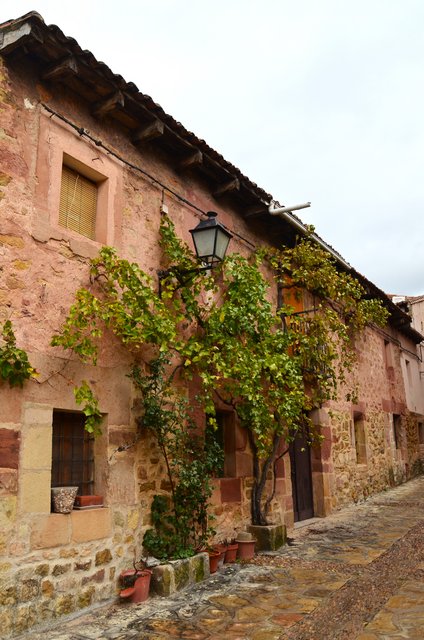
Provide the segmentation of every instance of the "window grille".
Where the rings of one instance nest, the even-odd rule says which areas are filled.
[[[53,486],[78,486],[78,495],[92,495],[94,482],[94,437],[84,429],[85,419],[84,414],[58,411],[53,411],[52,485]]]

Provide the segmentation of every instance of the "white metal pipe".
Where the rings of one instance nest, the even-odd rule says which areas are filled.
[[[287,221],[290,225],[295,227],[300,230],[303,234],[307,234],[308,230],[303,223],[291,214],[291,211],[309,207],[311,204],[310,202],[292,207],[284,207],[276,208],[272,201],[268,209],[269,215],[278,215]],[[341,256],[322,240],[314,233],[311,236],[313,240],[329,253],[343,266],[350,271],[352,268]]]
[[[311,206],[311,201],[306,203],[290,206],[286,206],[278,208],[275,208],[273,203],[270,205],[268,210],[271,215],[277,215],[281,213],[292,212],[292,211],[307,208]]]

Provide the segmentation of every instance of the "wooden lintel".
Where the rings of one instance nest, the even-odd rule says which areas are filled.
[[[139,129],[133,134],[132,138],[133,144],[140,144],[161,136],[164,132],[164,123],[157,119],[152,122]]]
[[[123,94],[119,91],[114,93],[106,97],[106,98],[95,103],[92,110],[92,114],[97,117],[101,118],[113,111],[118,107],[124,107],[124,102],[125,102]]]
[[[71,75],[76,75],[78,72],[78,65],[76,60],[74,56],[68,56],[68,57],[48,67],[41,77],[45,80],[53,80],[65,78]]]
[[[197,150],[188,156],[181,161],[178,166],[178,169],[183,170],[189,169],[202,164],[203,162],[203,155],[201,151]]]
[[[225,194],[236,191],[240,190],[240,183],[239,179],[235,178],[235,179],[229,181],[218,186],[215,190],[213,194],[214,197],[219,197]]]
[[[247,218],[252,216],[259,215],[263,214],[267,212],[267,208],[265,204],[259,204],[255,205],[252,205],[245,208],[243,212],[244,217]]]

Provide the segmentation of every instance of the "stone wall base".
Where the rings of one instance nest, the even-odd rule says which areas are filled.
[[[173,561],[171,561],[167,564],[160,565],[151,568],[153,572],[151,586],[155,593],[161,596],[168,596],[172,594],[196,583],[200,582],[209,577],[210,573],[209,564],[209,557],[207,553],[200,553],[192,557]]]

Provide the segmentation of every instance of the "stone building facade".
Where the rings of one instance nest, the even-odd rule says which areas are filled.
[[[190,243],[190,231],[208,210],[217,210],[221,221],[233,232],[232,249],[246,255],[258,244],[291,242],[297,231],[291,223],[267,215],[271,197],[132,85],[113,73],[54,26],[46,26],[37,13],[0,25],[0,219],[0,322],[12,318],[19,346],[26,350],[39,376],[21,389],[0,385],[0,625],[6,637],[117,596],[117,574],[141,554],[141,540],[150,523],[151,496],[164,489],[164,469],[153,443],[146,439],[129,451],[117,452],[117,448],[134,437],[137,401],[127,375],[129,357],[112,338],[103,341],[97,368],[84,365],[50,345],[51,336],[60,328],[77,288],[89,284],[89,262],[104,244],[115,246],[120,256],[138,263],[156,279],[161,257],[158,244],[160,213],[166,207],[180,237]],[[333,510],[407,478],[420,469],[419,431],[424,409],[412,399],[421,393],[416,345],[422,337],[410,327],[407,316],[387,300],[393,319],[384,331],[369,327],[357,343],[359,359],[353,375],[357,397],[335,402],[312,415],[324,438],[322,445],[298,458],[285,456],[279,466],[273,518],[291,527],[296,513],[325,516]],[[102,508],[74,510],[68,515],[51,513],[51,491],[55,425],[63,419],[79,422],[80,417],[72,389],[86,378],[95,388],[104,417],[102,435],[93,442],[94,478],[89,492],[104,496]],[[221,410],[225,439],[226,466],[223,478],[216,479],[213,500],[219,537],[229,537],[249,523],[252,466],[247,438],[232,414]],[[88,189],[96,189],[95,223],[88,234],[61,222],[61,193],[64,171],[74,172]],[[309,512],[293,508],[293,464],[307,468],[311,485]],[[385,297],[372,284],[370,293]],[[416,388],[411,396],[409,376]]]

